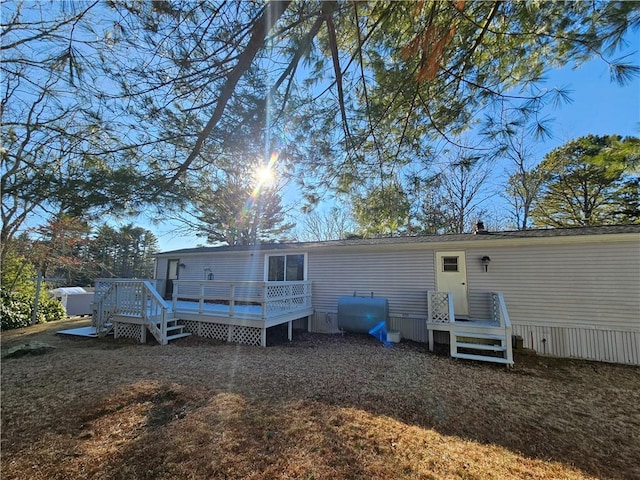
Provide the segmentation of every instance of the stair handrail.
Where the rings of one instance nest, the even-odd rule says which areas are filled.
[[[123,279],[99,279],[100,285],[95,292],[92,323],[97,333],[101,333],[108,317],[120,313],[134,313],[142,319],[159,343],[165,345],[167,341],[167,325],[170,307],[155,289],[155,281],[149,280]],[[123,311],[118,299],[129,299]],[[159,318],[160,326],[155,325]],[[135,292],[141,286],[141,291]],[[133,296],[132,297],[131,288],[134,292]],[[98,279],[95,284],[98,287]],[[142,294],[138,298],[138,293]],[[131,299],[135,297],[135,302]]]
[[[454,304],[453,296],[451,292],[431,291],[427,291],[427,323],[434,323],[442,324],[446,323],[455,323]],[[445,309],[442,308],[443,305],[447,305]]]
[[[141,282],[145,292],[145,300],[143,303],[144,307],[141,312],[146,324],[151,332],[161,345],[165,345],[168,343],[167,336],[167,330],[168,314],[170,307],[168,303],[161,296],[150,281],[146,280]],[[156,324],[158,316],[160,321],[159,328]]]
[[[498,292],[491,292],[492,302],[492,312],[493,320],[498,323],[504,328],[511,327],[511,323],[504,298],[502,294]]]
[[[96,334],[100,335],[104,332],[104,328],[107,321],[115,312],[113,307],[118,308],[114,298],[116,293],[114,283],[110,283],[106,288],[96,289],[94,293],[94,300],[92,303],[92,326],[95,328]]]
[[[512,336],[512,326],[504,298],[502,294],[498,292],[491,292],[492,302],[492,312],[494,321],[498,322],[505,331],[506,343],[506,351],[507,359],[513,363]]]

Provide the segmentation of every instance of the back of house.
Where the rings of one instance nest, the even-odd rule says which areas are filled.
[[[164,252],[157,256],[156,273],[158,291],[169,299],[175,280],[206,281],[258,281],[281,282],[307,280],[312,282],[313,315],[296,323],[315,332],[336,333],[339,298],[348,295],[382,297],[389,302],[389,327],[400,331],[402,338],[427,342],[427,291],[452,292],[456,319],[472,321],[490,318],[492,306],[490,292],[499,292],[503,295],[515,335],[521,337],[524,347],[535,350],[539,354],[638,365],[640,361],[640,225],[625,225],[467,234],[344,240],[320,242],[263,244],[251,246],[205,247]],[[447,342],[447,336],[440,334],[435,341]]]

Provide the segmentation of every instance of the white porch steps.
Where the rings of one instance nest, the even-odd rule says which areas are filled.
[[[167,325],[166,328],[166,342],[173,340],[190,336],[192,333],[184,331],[184,326],[178,324],[178,318],[173,317],[166,320]],[[155,326],[158,330],[161,328],[160,322],[154,322]]]
[[[459,358],[505,364],[509,366],[513,365],[512,335],[512,328],[504,298],[499,292],[490,292],[490,320],[455,320],[453,293],[447,292],[427,291],[428,316],[427,321],[427,327],[429,335],[429,348],[433,351],[434,338],[433,331],[445,331],[449,332],[450,355],[455,358]],[[466,350],[460,353],[459,349]]]
[[[489,333],[485,333],[477,331],[469,331],[472,329],[464,329],[469,325],[461,325],[457,324],[451,332],[451,357],[480,361],[484,361],[509,365],[513,365],[513,361],[508,354],[510,347],[511,349],[510,341],[503,329],[499,327],[502,332]],[[470,350],[476,353],[464,353],[459,351],[460,348]],[[494,355],[501,352],[501,356]]]
[[[114,329],[113,323],[109,322],[104,324],[103,324],[101,328],[96,328],[96,334],[99,336],[113,335],[113,327]]]

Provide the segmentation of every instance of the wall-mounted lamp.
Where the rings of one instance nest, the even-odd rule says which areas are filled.
[[[488,267],[491,260],[491,258],[490,257],[485,255],[480,259],[485,272],[488,272]]]
[[[205,279],[206,280],[212,280],[214,279],[214,275],[211,268],[207,267],[205,269],[204,267]]]
[[[183,263],[179,263],[179,267],[182,268],[186,268],[186,265]]]

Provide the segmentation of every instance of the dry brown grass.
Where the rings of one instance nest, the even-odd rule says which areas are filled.
[[[422,345],[404,342],[387,350],[370,337],[299,334],[293,343],[262,348],[228,345],[191,337],[167,346],[139,345],[127,340],[73,338],[54,335],[59,328],[87,324],[87,320],[32,327],[2,334],[3,349],[35,339],[57,347],[47,354],[2,360],[2,479],[381,479],[640,478],[640,369],[616,365],[522,357],[511,371],[499,366],[454,360],[428,353]]]

